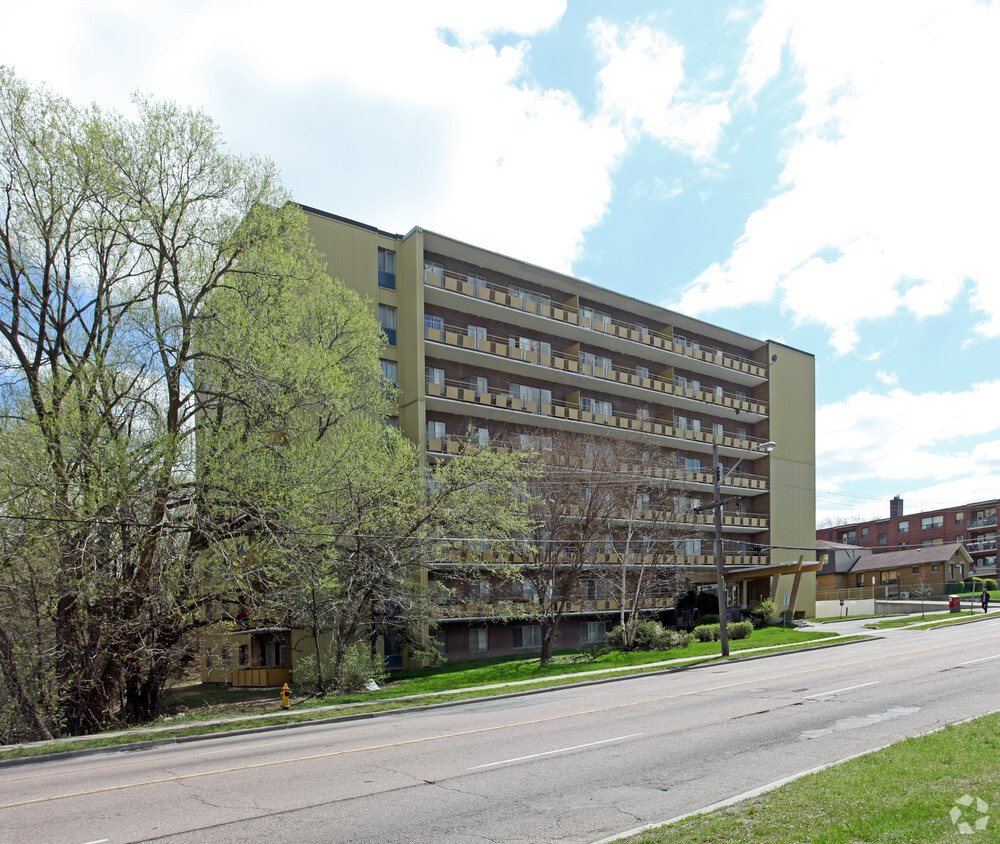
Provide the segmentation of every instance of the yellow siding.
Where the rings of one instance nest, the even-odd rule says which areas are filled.
[[[766,347],[769,366],[769,437],[778,444],[770,459],[771,506],[770,541],[773,547],[771,562],[784,562],[796,560],[804,553],[809,560],[815,557],[809,550],[815,545],[815,361],[812,355],[772,342]],[[797,608],[811,615],[815,605],[815,575],[804,575],[798,593]],[[784,576],[779,585],[777,601],[779,612],[783,607],[783,595],[792,591],[792,576]]]

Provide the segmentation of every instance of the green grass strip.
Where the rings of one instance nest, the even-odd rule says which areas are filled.
[[[997,760],[1000,756],[1000,714],[993,714],[928,735],[908,740],[795,781],[768,794],[626,839],[641,844],[715,844],[719,842],[767,842],[771,844],[855,844],[859,842],[885,842],[903,844],[935,844],[949,840],[1000,841],[1000,797],[997,793]],[[990,815],[986,828],[977,830],[975,823]],[[980,813],[976,798],[989,805],[987,813]],[[973,798],[970,806],[955,802],[967,795]],[[952,809],[958,809],[956,822],[952,820]],[[968,822],[969,833],[958,826]]]

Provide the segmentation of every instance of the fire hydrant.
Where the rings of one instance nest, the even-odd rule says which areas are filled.
[[[287,683],[285,683],[282,688],[281,692],[282,704],[282,708],[286,710],[290,708],[290,691],[289,687]]]

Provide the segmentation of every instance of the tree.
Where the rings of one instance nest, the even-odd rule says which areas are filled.
[[[584,581],[602,582],[619,604],[620,623],[634,636],[641,606],[651,595],[674,596],[678,572],[672,565],[672,540],[678,528],[672,515],[683,495],[652,476],[657,464],[643,461],[643,446],[629,441],[556,434],[540,450],[542,475],[532,486],[531,516],[536,525],[530,540],[536,551],[521,573],[537,596],[537,616],[541,630],[541,662],[549,662],[562,618],[584,599]]]
[[[360,300],[327,279],[308,237],[303,215],[285,196],[271,163],[227,154],[208,116],[148,100],[137,100],[135,120],[78,107],[44,89],[31,90],[8,70],[0,68],[0,337],[4,418],[0,432],[3,508],[0,584],[0,693],[16,703],[7,728],[17,738],[96,731],[115,720],[132,723],[156,714],[168,676],[191,655],[191,633],[204,623],[204,609],[229,592],[227,577],[245,564],[245,539],[268,531],[296,502],[295,472],[282,477],[274,468],[290,464],[291,451],[363,416],[379,426],[378,328]],[[314,424],[290,427],[304,410]]]
[[[685,584],[683,568],[676,562],[675,543],[690,534],[689,498],[673,480],[673,453],[663,452],[654,460],[648,449],[633,441],[617,440],[603,443],[604,461],[618,467],[616,481],[607,491],[613,503],[611,528],[604,539],[609,561],[595,570],[618,605],[624,648],[629,651],[635,644],[635,634],[646,604],[651,603],[661,607],[674,604]]]

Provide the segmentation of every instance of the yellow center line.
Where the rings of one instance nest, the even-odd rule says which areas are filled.
[[[744,685],[762,683],[816,672],[848,667],[906,655],[954,647],[950,644],[941,644],[898,653],[760,677],[755,677],[730,683],[586,710],[524,721],[426,737],[289,758],[147,780],[42,797],[0,805],[0,810],[53,801],[61,799],[91,795],[196,778],[237,772],[403,746],[426,742],[444,740],[579,717],[631,707],[656,703],[729,689]]]

